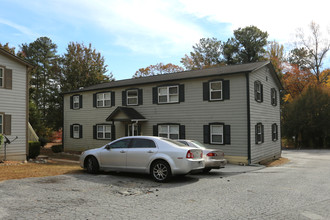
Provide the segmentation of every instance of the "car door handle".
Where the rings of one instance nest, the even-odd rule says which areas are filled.
[[[127,151],[121,150],[120,153],[125,153]]]
[[[151,150],[150,150],[148,151],[146,152],[148,153],[155,153]]]

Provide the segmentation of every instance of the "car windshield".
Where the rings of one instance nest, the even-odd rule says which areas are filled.
[[[162,140],[166,141],[179,146],[182,147],[186,147],[188,146],[180,142],[170,139],[166,138],[162,138]]]
[[[194,144],[197,148],[205,149],[206,147],[201,143],[197,141],[193,140],[189,141]]]

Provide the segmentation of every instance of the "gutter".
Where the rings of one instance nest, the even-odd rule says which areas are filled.
[[[251,123],[250,106],[250,92],[249,87],[249,73],[245,73],[246,79],[246,88],[247,106],[247,134],[248,150],[248,163],[250,166],[251,162]]]

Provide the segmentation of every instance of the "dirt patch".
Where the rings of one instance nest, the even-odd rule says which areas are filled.
[[[49,158],[64,159],[70,160],[79,161],[79,158],[81,153],[79,152],[66,152],[54,153],[51,149],[50,147],[45,147],[40,149],[40,155],[45,155],[49,157]]]
[[[16,162],[6,161],[0,164],[0,181],[12,179],[19,179],[31,177],[36,177],[53,176],[58,175],[76,173],[80,173],[84,170],[77,164],[67,163],[50,160],[46,160],[48,162],[43,164],[31,162]]]
[[[284,158],[282,157],[275,160],[267,161],[260,162],[262,163],[259,163],[268,167],[280,166],[289,162],[289,159],[288,158]]]

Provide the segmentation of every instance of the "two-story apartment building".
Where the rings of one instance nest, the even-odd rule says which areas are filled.
[[[33,67],[29,63],[25,61],[1,48],[0,49],[0,134],[5,135],[10,140],[17,138],[14,142],[7,146],[6,155],[6,160],[25,160],[28,152],[28,141],[27,137],[28,129],[28,97],[29,99],[28,90],[28,68]],[[0,154],[0,160],[4,159],[5,150],[2,143]]]
[[[123,80],[100,84],[69,92],[64,94],[64,149],[69,150],[80,151],[101,146],[119,137],[130,135],[149,135],[165,137],[176,139],[193,139],[204,143],[207,147],[220,149],[224,151],[227,159],[233,163],[243,163],[248,164],[257,163],[264,159],[277,158],[281,155],[280,126],[280,100],[279,96],[282,86],[271,63],[267,62],[261,62],[212,68]]]

